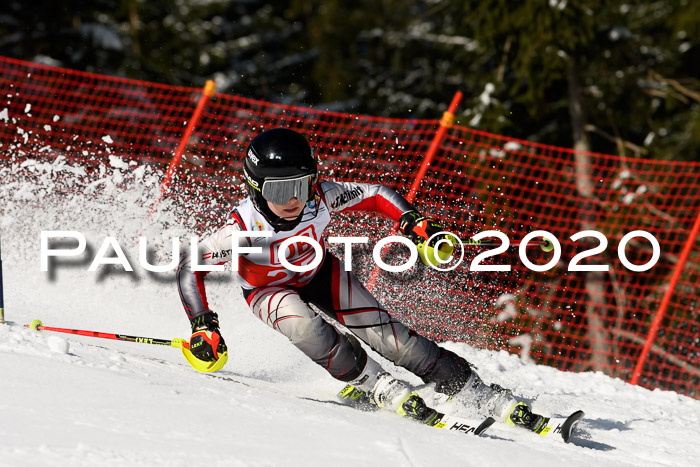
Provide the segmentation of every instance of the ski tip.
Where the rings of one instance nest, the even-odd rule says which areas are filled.
[[[478,436],[479,436],[485,432],[490,426],[494,424],[496,420],[492,417],[487,417],[475,430],[474,434]]]
[[[561,435],[565,443],[569,442],[572,434],[576,426],[586,414],[582,411],[582,409],[571,414],[565,421],[562,426],[561,431]]]

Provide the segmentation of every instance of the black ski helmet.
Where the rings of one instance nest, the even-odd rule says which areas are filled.
[[[261,133],[252,140],[248,147],[244,163],[244,172],[248,194],[254,206],[276,230],[292,230],[301,222],[304,211],[295,219],[291,220],[281,218],[275,215],[269,208],[264,194],[274,193],[274,184],[280,185],[285,182],[302,181],[306,184],[302,187],[288,187],[291,191],[284,191],[287,195],[291,193],[301,201],[306,202],[310,200],[313,195],[313,187],[317,178],[317,166],[312,149],[303,135],[290,129],[282,128],[274,128]],[[286,204],[291,196],[284,201],[269,199],[276,204]]]

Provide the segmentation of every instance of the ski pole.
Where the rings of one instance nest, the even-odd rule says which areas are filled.
[[[52,327],[44,326],[41,320],[36,319],[24,326],[36,331],[50,331],[92,337],[139,343],[158,345],[169,346],[181,349],[183,354],[192,367],[196,370],[202,372],[211,372],[221,370],[227,361],[228,355],[227,351],[220,355],[219,359],[211,362],[200,360],[191,353],[189,341],[179,338],[169,339],[171,340],[126,335],[113,333]]]
[[[477,240],[470,238],[464,241],[453,235],[447,233],[444,240],[439,241],[437,245],[443,242],[449,244],[448,248],[439,247],[437,252],[434,247],[428,244],[426,240],[417,244],[418,253],[425,264],[431,264],[435,265],[430,258],[439,258],[438,261],[448,261],[454,249],[454,244],[459,243],[463,249],[467,247],[501,247],[503,243],[491,240]],[[523,245],[528,248],[533,247],[538,247],[545,252],[549,252],[553,250],[554,246],[551,240],[545,237],[541,240],[535,241],[530,241],[525,244],[519,241],[511,243],[507,246],[518,248]],[[447,240],[447,237],[451,237],[457,241]],[[374,273],[370,279],[370,283],[374,277]]]
[[[473,238],[469,238],[465,241],[459,240],[463,247],[497,247],[503,244],[502,242],[491,240],[474,240]],[[543,251],[548,252],[552,251],[554,248],[553,244],[550,239],[542,237],[544,238],[541,240],[532,240],[528,242],[526,246],[529,248],[538,247]],[[521,244],[520,240],[509,243],[509,247],[513,247],[518,248]],[[420,242],[419,247],[424,247],[425,242]]]
[[[527,247],[539,247],[543,251],[548,252],[554,250],[553,243],[548,239],[543,237],[543,240],[537,241],[532,241],[528,242]],[[465,246],[499,246],[503,244],[499,242],[491,240],[473,240],[471,238],[461,243]],[[521,242],[515,241],[510,243],[509,247],[519,247]]]
[[[84,330],[70,329],[44,326],[41,320],[37,319],[24,326],[37,331],[46,331],[66,333],[84,336],[140,343],[169,346],[180,348],[184,347],[189,348],[189,342],[180,338],[176,338],[171,340],[143,337]]]

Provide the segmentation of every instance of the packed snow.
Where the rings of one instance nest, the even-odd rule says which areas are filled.
[[[343,386],[250,313],[230,273],[213,273],[208,281],[209,302],[220,315],[222,332],[231,353],[227,366],[213,376],[194,372],[176,348],[29,330],[24,325],[41,318],[44,325],[167,339],[189,337],[189,324],[178,299],[173,273],[150,273],[138,267],[138,236],[143,235],[153,242],[166,264],[171,237],[194,235],[189,226],[166,225],[161,210],[151,219],[145,200],[156,191],[136,188],[154,185],[145,169],[129,191],[115,187],[140,169],[112,163],[97,181],[85,179],[78,168],[25,164],[35,177],[26,179],[3,172],[6,182],[0,189],[2,246],[6,319],[11,324],[0,326],[0,466],[265,466],[269,465],[328,466],[538,466],[555,464],[569,466],[692,466],[700,459],[697,424],[700,419],[700,401],[673,393],[637,387],[599,373],[569,373],[523,361],[516,356],[449,342],[443,345],[471,360],[485,380],[502,384],[533,403],[536,412],[562,416],[580,408],[587,413],[570,445],[553,436],[545,438],[497,423],[482,437],[428,428],[385,412],[365,413],[338,404],[335,395]],[[57,258],[48,272],[40,271],[40,232],[44,230],[78,230],[88,237],[87,253],[77,258]],[[106,236],[116,237],[136,271],[127,272],[117,266],[100,266],[96,272],[87,271],[95,253]],[[62,177],[62,186],[74,186],[78,195],[66,198],[50,188]],[[421,382],[406,371],[384,362],[395,375],[416,386]],[[453,402],[442,407],[460,413],[466,412]],[[431,402],[431,388],[421,387],[420,392]]]

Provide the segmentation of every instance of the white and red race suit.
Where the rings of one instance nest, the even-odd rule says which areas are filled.
[[[390,188],[381,185],[344,182],[319,181],[316,185],[313,198],[307,202],[298,225],[292,230],[276,231],[255,208],[248,198],[230,213],[227,222],[221,229],[200,242],[198,264],[212,266],[231,261],[233,231],[270,231],[273,236],[244,238],[238,245],[246,247],[261,247],[261,252],[238,255],[238,278],[248,305],[258,318],[289,338],[294,345],[339,380],[352,381],[360,375],[368,358],[362,347],[337,331],[308,305],[313,304],[328,316],[339,322],[373,349],[397,365],[407,368],[425,381],[441,384],[444,392],[453,393],[461,388],[471,372],[465,360],[405,326],[390,315],[350,271],[346,271],[342,261],[326,251],[323,233],[330,221],[332,213],[347,210],[373,212],[397,221],[402,213],[414,209],[403,197]],[[191,258],[185,258],[178,267],[177,280],[180,296],[188,317],[193,318],[209,310],[204,284],[205,272],[193,271]],[[280,246],[283,241],[294,236],[309,236],[321,245],[323,258],[315,268],[306,272],[295,272],[284,267],[280,261]],[[313,264],[317,254],[311,244],[297,241],[284,250],[285,257],[290,264],[297,266]]]

